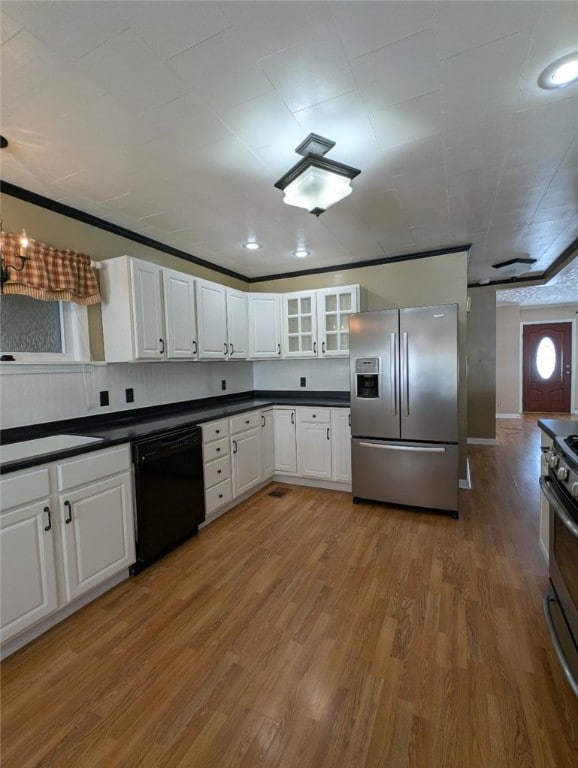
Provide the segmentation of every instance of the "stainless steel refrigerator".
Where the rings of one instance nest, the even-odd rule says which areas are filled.
[[[450,511],[457,518],[459,459],[458,436],[458,307],[454,304],[378,311],[353,314],[350,320],[352,462],[352,491],[355,503],[363,499]]]

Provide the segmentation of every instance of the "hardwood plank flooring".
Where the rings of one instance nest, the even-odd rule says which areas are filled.
[[[353,505],[349,494],[299,487],[274,498],[267,487],[137,577],[122,584],[2,663],[2,768],[257,768],[567,768],[578,765],[578,703],[565,681],[548,639],[541,611],[541,595],[547,584],[547,568],[538,546],[539,486],[539,431],[534,417],[498,423],[498,446],[469,446],[473,490],[461,492],[461,519],[370,504]]]

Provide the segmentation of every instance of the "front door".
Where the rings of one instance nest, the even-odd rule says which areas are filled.
[[[555,412],[566,413],[570,412],[570,400],[572,361],[571,343],[572,327],[570,322],[560,323],[528,324],[523,327],[523,412]]]

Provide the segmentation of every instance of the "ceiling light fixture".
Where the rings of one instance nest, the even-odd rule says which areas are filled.
[[[538,84],[545,89],[557,89],[566,87],[578,81],[578,52],[574,52],[558,59],[546,68],[541,74],[538,79]]]
[[[257,250],[261,248],[262,246],[261,244],[253,241],[243,243],[243,247],[247,249],[248,250]]]
[[[532,266],[536,261],[536,259],[526,258],[516,258],[498,264],[492,265],[494,269],[498,270],[502,275],[509,277],[517,277],[532,270]]]
[[[304,249],[298,249],[293,252],[294,256],[298,258],[305,258],[309,256],[310,252]]]
[[[324,155],[335,146],[335,142],[312,133],[294,150],[304,157],[273,185],[284,192],[284,200],[286,204],[304,208],[317,217],[328,208],[349,195],[352,191],[350,181],[362,172],[350,166],[325,158]]]

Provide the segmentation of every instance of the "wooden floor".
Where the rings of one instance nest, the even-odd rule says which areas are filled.
[[[540,607],[547,581],[547,569],[538,545],[539,434],[534,418],[499,422],[498,446],[469,446],[473,490],[461,492],[461,519],[366,504],[353,506],[349,494],[295,487],[281,497],[270,496],[271,485],[133,580],[124,583],[2,663],[2,768],[50,767],[291,768],[402,768],[567,768],[578,765],[578,703],[564,679],[548,640]]]

